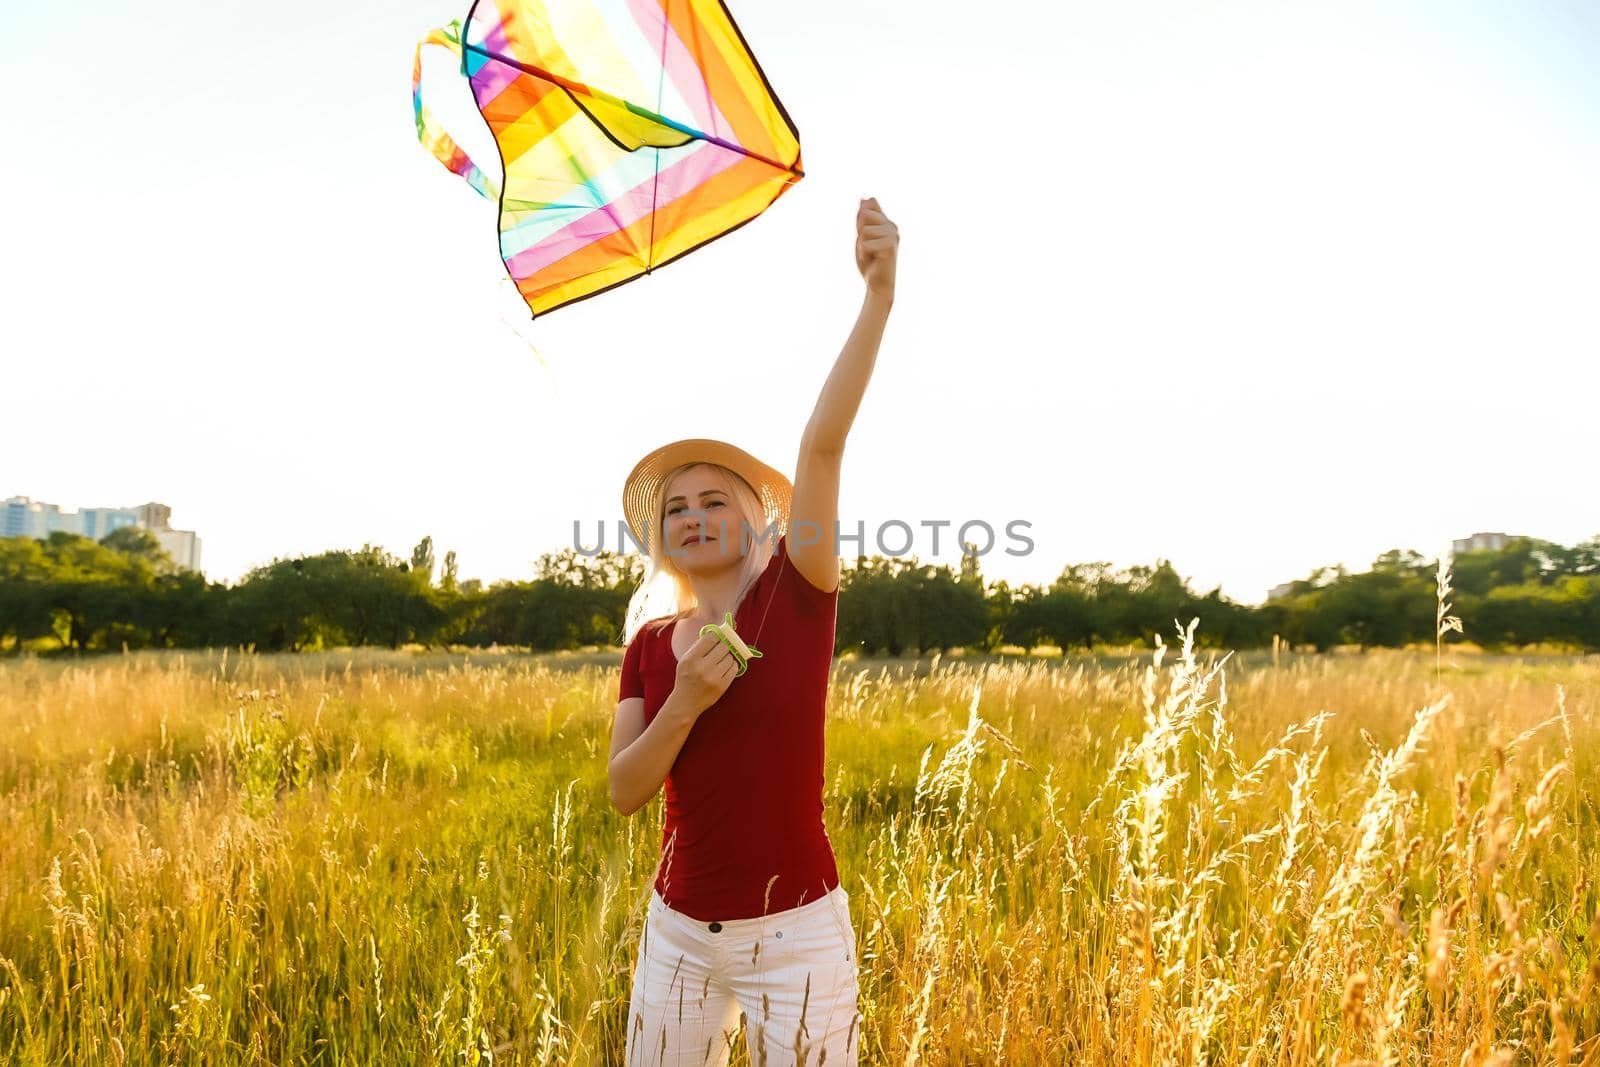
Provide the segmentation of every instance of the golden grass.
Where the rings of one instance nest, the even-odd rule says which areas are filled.
[[[1600,662],[1476,657],[1457,668],[1424,654],[1203,660],[1187,642],[1142,660],[839,662],[830,706],[827,823],[854,908],[862,968],[862,1063],[1575,1064],[1600,1062],[1596,775]],[[619,1063],[635,949],[660,845],[660,801],[627,820],[608,806],[605,769],[618,657],[422,656],[366,653],[275,656],[144,654],[66,664],[26,660],[0,669],[0,1061],[22,1063]]]

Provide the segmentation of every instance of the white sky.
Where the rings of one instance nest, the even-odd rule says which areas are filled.
[[[20,493],[72,508],[162,501],[203,538],[207,576],[228,581],[274,556],[377,543],[402,556],[425,534],[459,555],[462,577],[530,577],[532,559],[620,517],[620,483],[639,455],[678,436],[723,437],[791,473],[799,436],[859,304],[850,246],[856,198],[875,194],[903,229],[898,306],[848,449],[840,514],[848,521],[1029,520],[1033,555],[985,557],[986,576],[1048,582],[1068,561],[1173,562],[1196,583],[1253,603],[1271,585],[1341,560],[1358,570],[1391,546],[1432,553],[1448,539],[1488,528],[1572,543],[1600,532],[1594,411],[1600,354],[1600,5],[1592,3],[955,3],[950,0],[733,0],[734,14],[801,132],[807,177],[758,221],[655,275],[515,330],[508,321],[492,209],[415,143],[408,88],[415,40],[465,11],[464,2],[222,4],[7,1],[0,8],[0,285],[5,313],[0,497]],[[948,531],[936,557],[925,534],[913,548],[925,561],[956,562]]]

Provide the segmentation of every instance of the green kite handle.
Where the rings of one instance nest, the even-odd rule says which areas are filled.
[[[700,635],[713,634],[729,649],[738,664],[736,676],[741,676],[746,672],[749,659],[762,658],[762,653],[752,646],[747,645],[737,634],[734,628],[734,617],[732,612],[727,612],[722,624],[709,623],[702,627]]]

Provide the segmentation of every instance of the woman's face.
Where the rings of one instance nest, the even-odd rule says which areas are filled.
[[[669,482],[666,491],[664,522],[664,546],[669,557],[678,568],[686,573],[707,574],[740,564],[744,548],[741,527],[742,516],[719,471],[701,464],[681,472]]]

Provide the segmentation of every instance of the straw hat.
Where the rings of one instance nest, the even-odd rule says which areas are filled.
[[[767,523],[776,522],[779,534],[786,531],[792,502],[792,484],[786,476],[736,446],[713,439],[693,438],[676,441],[655,449],[638,462],[626,480],[623,495],[624,515],[636,539],[648,549],[650,545],[649,534],[657,519],[652,511],[666,478],[676,468],[689,462],[705,462],[721,465],[743,477],[755,491],[765,512],[765,517],[752,517],[752,523],[759,523],[752,533],[760,535]]]

